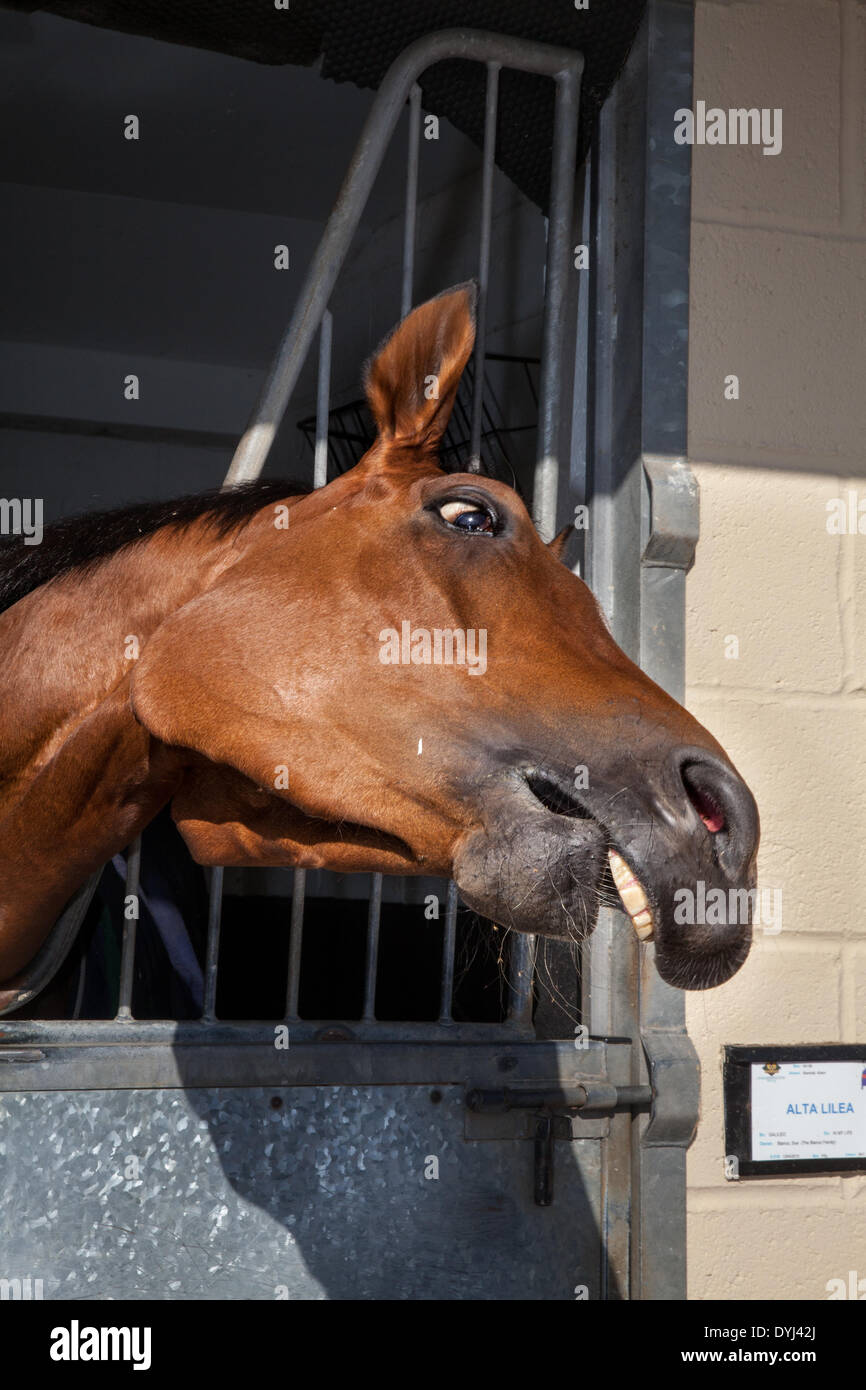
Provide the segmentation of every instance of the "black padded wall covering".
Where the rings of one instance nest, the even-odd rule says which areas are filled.
[[[645,8],[645,0],[593,0],[588,9],[576,9],[571,0],[370,0],[290,0],[289,10],[275,10],[273,0],[88,0],[57,0],[44,6],[29,0],[5,0],[5,7],[26,12],[43,10],[69,19],[166,41],[225,52],[254,62],[309,66],[321,59],[323,77],[375,89],[390,63],[410,42],[438,28],[465,27],[484,29],[578,49],[585,54],[586,66],[582,87],[579,150],[581,159],[588,149],[598,111],[624,62]],[[546,210],[548,193],[554,86],[548,79],[511,71],[502,73],[497,163],[527,196]],[[445,117],[477,144],[482,141],[484,72],[477,64],[450,61],[436,65],[421,80],[425,109]]]

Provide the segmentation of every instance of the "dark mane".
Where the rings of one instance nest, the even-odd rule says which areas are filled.
[[[285,497],[305,495],[311,489],[292,480],[271,479],[242,485],[224,492],[215,489],[166,501],[140,502],[114,509],[66,518],[46,526],[39,545],[25,545],[22,536],[0,542],[0,611],[4,611],[32,591],[59,576],[75,570],[86,570],[127,546],[143,540],[166,526],[184,527],[204,517],[221,537],[251,518],[256,511]]]

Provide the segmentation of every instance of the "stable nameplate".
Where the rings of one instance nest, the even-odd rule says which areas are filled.
[[[866,1045],[825,1045],[810,1047],[726,1047],[724,1073],[726,1137],[725,1172],[728,1179],[792,1174],[866,1171]]]

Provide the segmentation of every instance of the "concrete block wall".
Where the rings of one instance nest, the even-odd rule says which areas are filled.
[[[777,935],[758,932],[751,958],[731,983],[688,1001],[688,1023],[703,1064],[702,1119],[689,1162],[689,1296],[696,1299],[827,1299],[829,1279],[866,1276],[866,1177],[833,1176],[730,1183],[723,1177],[722,1045],[730,1043],[863,1042],[866,1055],[866,929],[861,886],[866,870],[866,535],[829,533],[827,505],[853,491],[866,507],[866,6],[859,0],[697,0],[694,97],[712,106],[783,109],[783,150],[773,157],[754,146],[694,146],[688,450],[701,486],[701,540],[688,585],[687,704],[724,744],[756,793],[762,817],[761,885],[782,890],[782,929]],[[739,400],[726,400],[723,382],[731,373],[739,377]]]

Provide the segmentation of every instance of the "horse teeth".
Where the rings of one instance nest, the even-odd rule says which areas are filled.
[[[608,855],[612,876],[623,906],[631,921],[635,932],[642,941],[652,940],[654,923],[646,892],[626,862],[614,850],[609,850]]]

